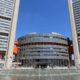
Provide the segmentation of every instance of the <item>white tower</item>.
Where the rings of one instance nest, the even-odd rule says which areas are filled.
[[[0,52],[2,56],[1,59],[4,60],[5,60],[6,66],[6,68],[10,68],[12,64],[13,49],[15,37],[16,28],[18,15],[19,5],[19,0],[0,0]],[[5,56],[6,58],[7,59],[4,58]]]
[[[80,67],[80,0],[68,0],[69,11],[70,15],[71,28],[72,32],[73,44],[74,49],[75,61],[75,65],[76,67]]]

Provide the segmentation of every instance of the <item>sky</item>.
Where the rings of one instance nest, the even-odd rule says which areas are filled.
[[[65,36],[66,37],[70,37],[71,39],[71,31],[69,17],[68,7],[67,0],[20,0],[20,5],[19,12],[18,21],[16,33],[16,39],[20,37],[33,32],[42,33],[47,33],[56,32],[61,34]]]

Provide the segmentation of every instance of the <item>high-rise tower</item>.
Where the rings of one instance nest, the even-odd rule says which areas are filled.
[[[19,0],[0,0],[0,60],[4,60],[6,63],[6,67],[9,68],[11,67],[12,60],[13,50],[14,43],[15,37],[16,28],[18,15],[19,5]]]
[[[80,64],[80,0],[68,0],[69,11],[70,15],[71,27],[72,32],[73,44],[74,48],[75,60],[75,64],[78,68]]]

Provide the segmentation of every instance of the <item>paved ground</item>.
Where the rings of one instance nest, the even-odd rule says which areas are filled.
[[[43,69],[38,69],[34,70],[18,70],[4,71],[0,71],[0,80],[80,80],[80,70],[51,70],[53,69],[49,70],[43,70],[45,69],[41,70]]]

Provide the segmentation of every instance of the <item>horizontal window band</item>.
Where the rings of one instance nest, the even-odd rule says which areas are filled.
[[[36,45],[58,45],[65,46],[69,46],[66,44],[59,43],[53,42],[35,42],[31,43],[22,44],[19,46],[23,46]]]
[[[10,34],[6,33],[0,32],[0,35],[4,36],[8,36]]]
[[[0,16],[1,19],[3,19],[11,21],[11,18],[6,17],[2,16]]]

